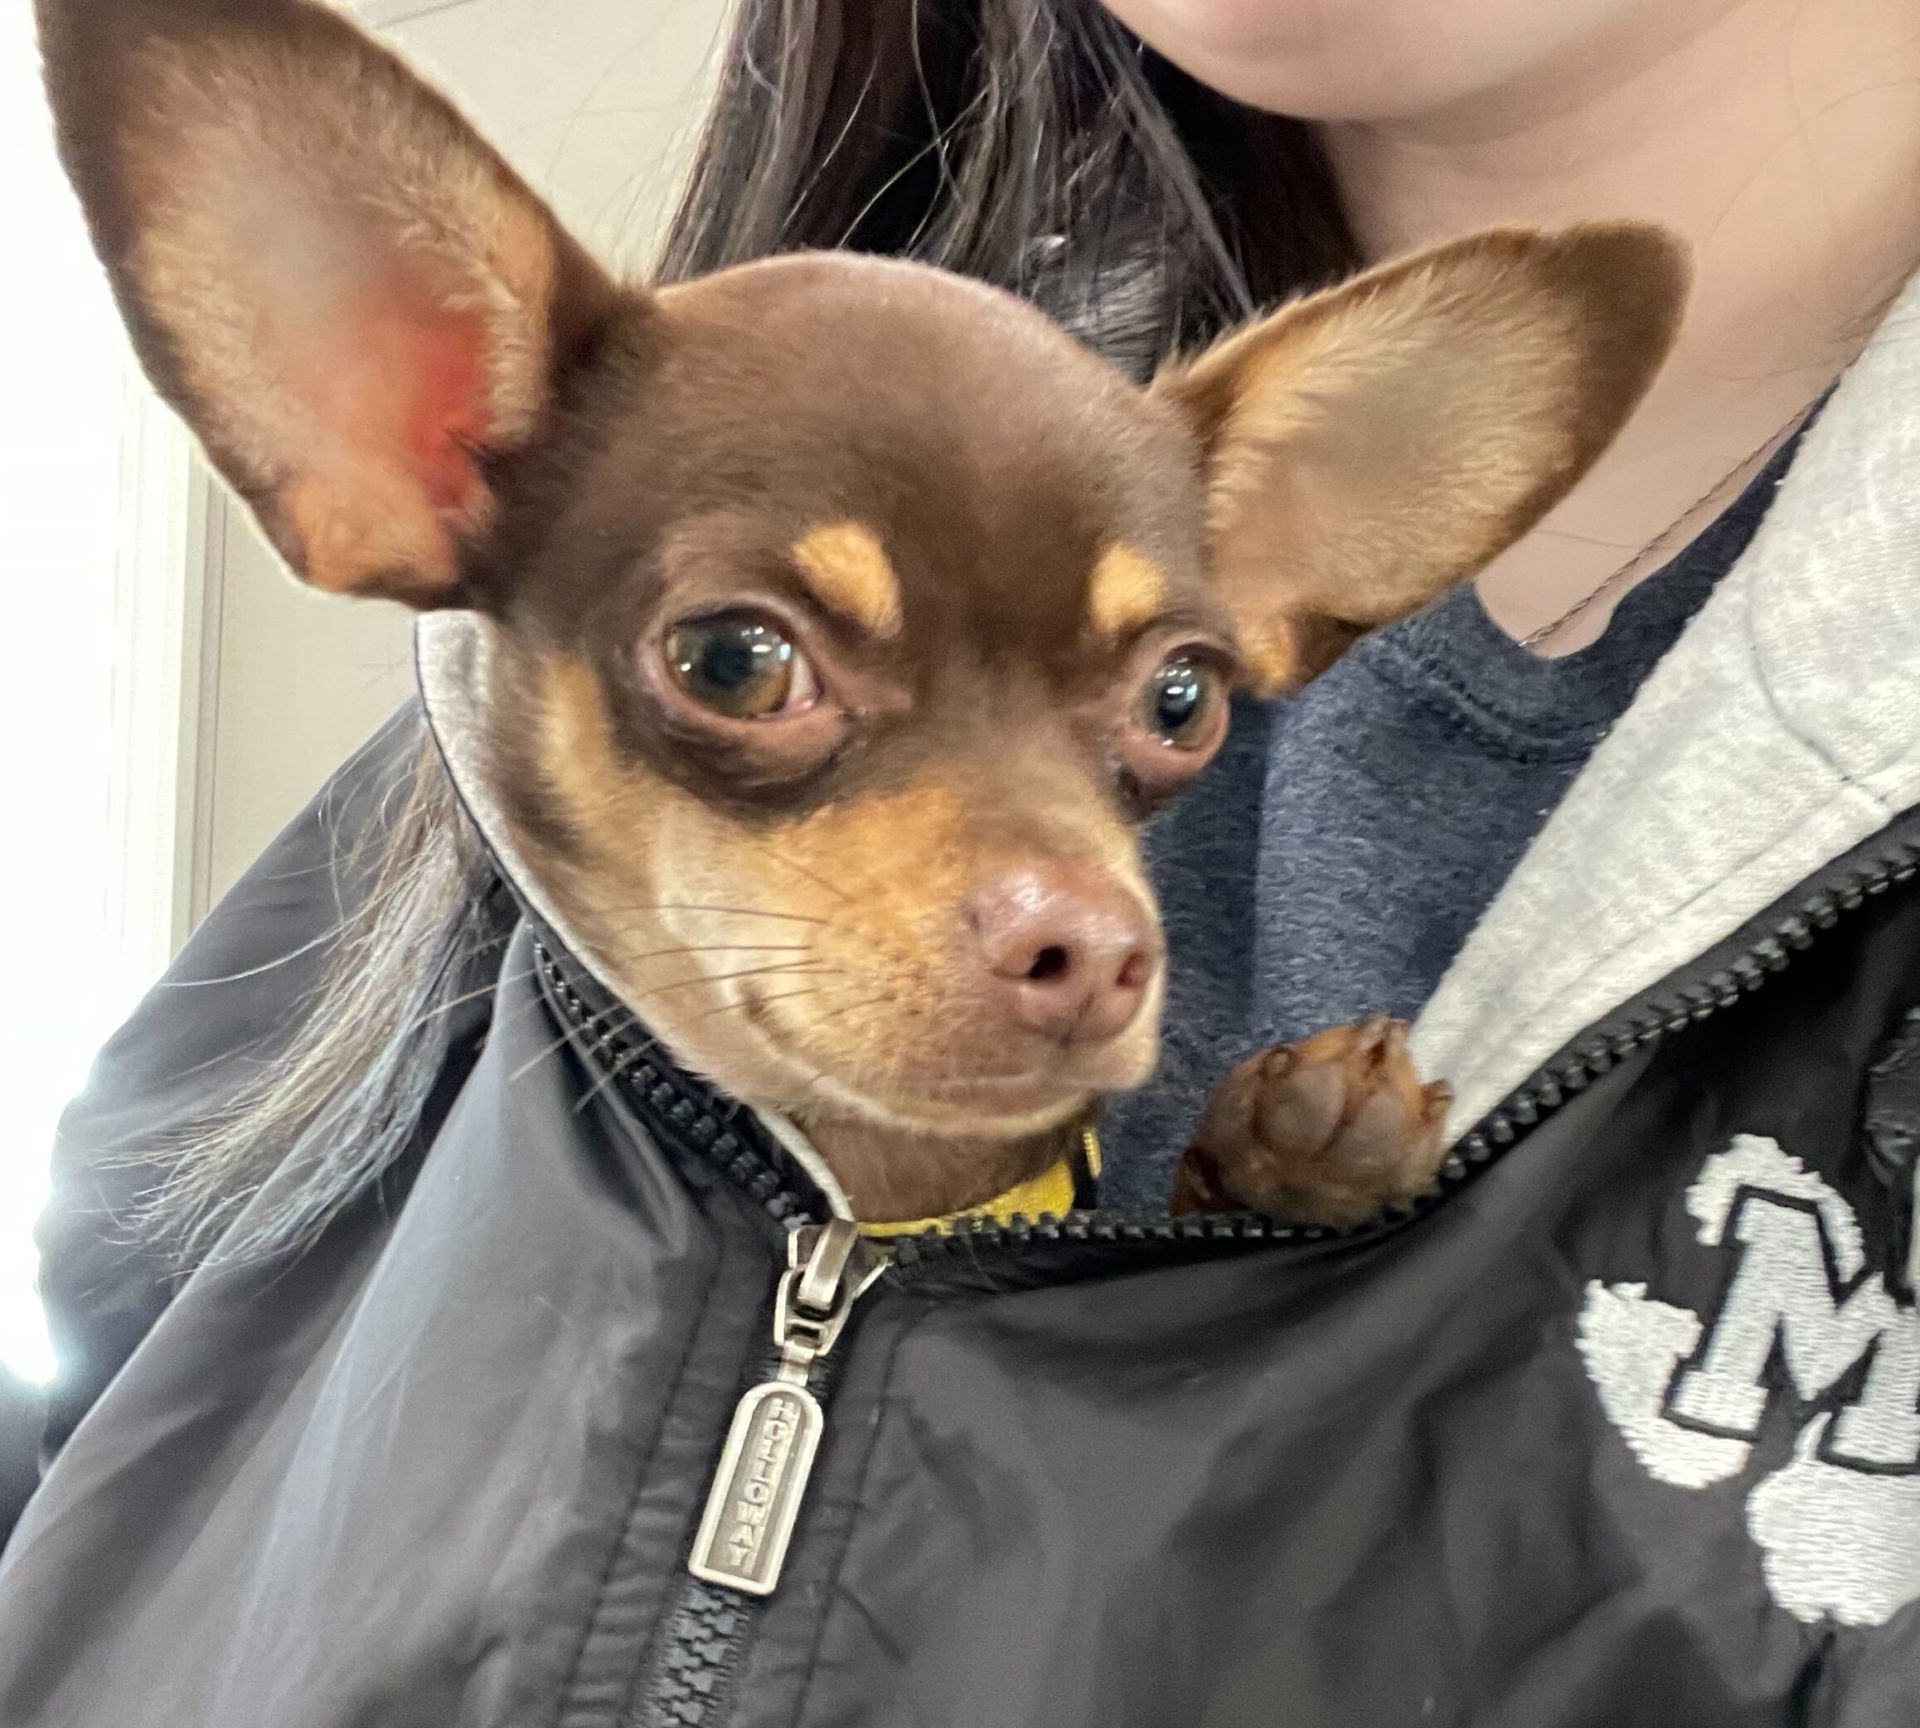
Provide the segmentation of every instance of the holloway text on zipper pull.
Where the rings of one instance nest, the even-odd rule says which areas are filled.
[[[854,1304],[884,1268],[849,1221],[835,1218],[824,1225],[801,1226],[788,1237],[788,1268],[780,1282],[775,1303],[774,1340],[780,1359],[774,1378],[749,1390],[737,1407],[689,1564],[695,1578],[758,1595],[771,1595],[778,1583],[824,1424],[823,1409],[808,1384],[814,1366],[832,1350]]]

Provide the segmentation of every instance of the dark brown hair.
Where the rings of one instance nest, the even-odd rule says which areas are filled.
[[[910,257],[1021,293],[1137,376],[1149,371],[1171,348],[1213,335],[1262,304],[1341,275],[1354,261],[1323,156],[1304,124],[1253,113],[1200,86],[1145,49],[1095,0],[917,0],[879,7],[846,0],[745,0],[734,30],[721,89],[661,262],[669,280],[800,247],[844,247]]]
[[[656,272],[669,282],[788,250],[840,247],[903,256],[985,280],[1025,296],[1136,377],[1275,300],[1341,276],[1355,261],[1324,159],[1304,124],[1253,113],[1194,83],[1145,48],[1094,0],[742,0],[717,97]],[[474,983],[477,956],[499,952],[508,928],[488,863],[429,744],[390,820],[365,842],[385,853],[362,872],[373,887],[338,930],[335,966],[286,1048],[212,1120],[164,1149],[139,1149],[159,1166],[148,1226],[182,1265],[303,1245],[407,1153],[446,1061],[450,1006]],[[259,1195],[267,1176],[286,1164],[290,1179]]]

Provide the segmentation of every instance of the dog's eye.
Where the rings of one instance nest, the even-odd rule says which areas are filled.
[[[1172,748],[1189,751],[1210,749],[1217,741],[1225,709],[1225,694],[1219,673],[1202,662],[1180,655],[1164,663],[1155,671],[1141,697],[1140,722],[1147,733]]]
[[[809,708],[819,696],[819,681],[810,662],[776,621],[749,611],[729,611],[683,622],[668,632],[664,645],[667,664],[673,679],[688,696],[715,713],[735,720],[763,720]]]

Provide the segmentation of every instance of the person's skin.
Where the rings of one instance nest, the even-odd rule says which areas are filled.
[[[1555,225],[1582,219],[1636,216],[1664,221],[1692,243],[1698,278],[1675,359],[1620,443],[1563,506],[1479,578],[1488,611],[1517,638],[1545,627],[1631,559],[1633,571],[1587,613],[1540,644],[1542,653],[1566,653],[1596,639],[1618,599],[1716,515],[1861,345],[1889,298],[1920,261],[1920,6],[1913,0],[1107,0],[1112,10],[1151,45],[1204,81],[1254,106],[1319,122],[1354,229],[1369,257],[1505,220]]]

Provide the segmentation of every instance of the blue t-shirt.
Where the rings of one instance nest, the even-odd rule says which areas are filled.
[[[1239,703],[1226,751],[1193,794],[1153,827],[1146,848],[1167,920],[1171,965],[1162,1071],[1144,1092],[1114,1103],[1104,1119],[1103,1203],[1159,1205],[1212,1084],[1250,1051],[1381,1013],[1413,1018],[1552,811],[1645,678],[1751,541],[1792,458],[1790,443],[1724,514],[1671,563],[1629,592],[1596,645],[1551,661],[1521,647],[1489,618],[1471,584],[1455,590],[1421,615],[1369,637],[1302,693],[1280,704]]]

